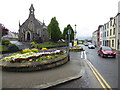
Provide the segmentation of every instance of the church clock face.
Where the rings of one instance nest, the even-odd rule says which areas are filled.
[[[28,27],[31,31],[33,28],[33,23],[31,22],[28,24]]]

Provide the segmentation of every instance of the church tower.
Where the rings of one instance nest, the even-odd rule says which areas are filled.
[[[29,9],[30,13],[29,12],[29,17],[32,17],[30,16],[35,17],[34,14],[35,9],[34,8],[32,3]]]

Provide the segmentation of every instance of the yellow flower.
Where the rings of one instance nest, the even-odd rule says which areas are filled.
[[[40,50],[47,50],[47,48],[43,48]]]
[[[51,56],[47,56],[48,59],[51,59],[53,57]]]

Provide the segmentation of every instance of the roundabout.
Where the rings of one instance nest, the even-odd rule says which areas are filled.
[[[2,70],[6,71],[21,72],[26,72],[35,71],[49,69],[60,66],[68,62],[68,55],[62,51],[61,50],[53,49],[49,49],[47,50],[42,50],[38,52],[34,52],[20,53],[13,53],[12,55],[8,55],[8,56],[2,58],[0,62],[0,67],[2,67]]]

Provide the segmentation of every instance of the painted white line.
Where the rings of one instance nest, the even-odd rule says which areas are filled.
[[[83,50],[81,53],[81,58],[83,58]]]
[[[87,56],[85,50],[84,53],[84,59],[87,59]]]

